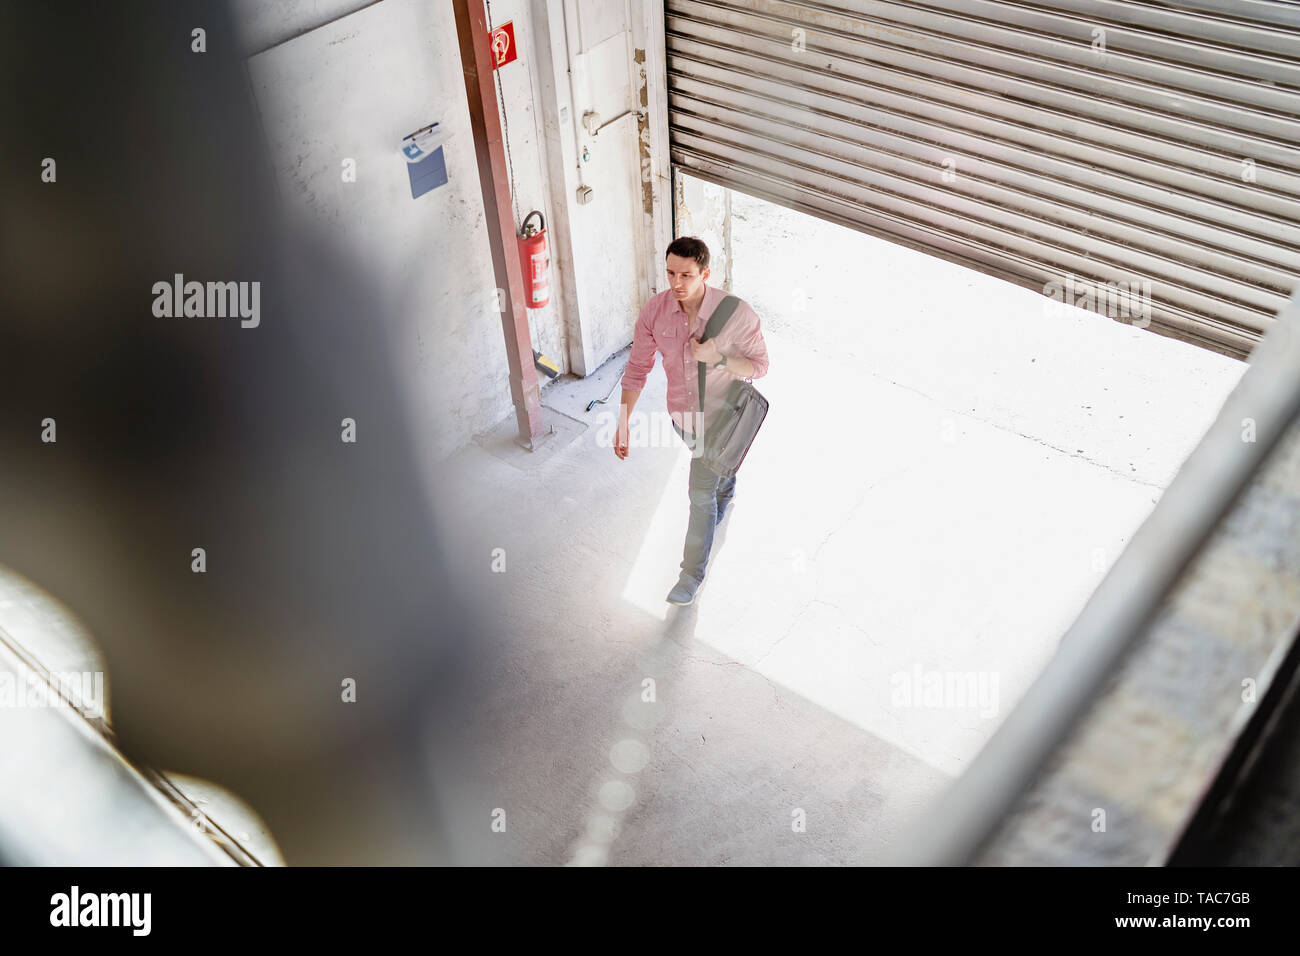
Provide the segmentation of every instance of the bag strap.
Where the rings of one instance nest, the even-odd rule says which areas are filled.
[[[736,310],[740,300],[734,295],[728,294],[720,302],[711,315],[701,336],[701,343],[717,336]],[[700,410],[702,416],[705,387],[706,364],[702,362],[697,362]]]

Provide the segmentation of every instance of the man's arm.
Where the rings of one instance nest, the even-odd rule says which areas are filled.
[[[622,414],[629,414],[636,403],[655,361],[655,345],[650,324],[650,306],[648,301],[640,313],[634,328],[634,336],[630,355],[621,384],[622,389],[621,408],[626,409]]]
[[[728,356],[724,370],[733,375],[742,378],[750,378],[754,377],[755,369],[754,363],[742,355]]]
[[[648,301],[642,308],[635,326],[632,348],[621,384],[622,388],[619,415],[615,441],[615,453],[621,459],[627,457],[628,448],[629,419],[655,361],[655,345],[650,324],[651,309]]]
[[[731,349],[738,354],[728,355],[725,371],[739,378],[752,379],[761,377],[767,373],[770,364],[765,342],[761,329],[761,321],[752,308],[745,304],[743,311],[743,332]]]

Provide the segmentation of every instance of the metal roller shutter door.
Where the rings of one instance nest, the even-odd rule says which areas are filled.
[[[1049,5],[981,0],[815,3],[769,0],[667,0],[666,13],[671,159],[676,169],[1040,290],[1073,276],[1096,283],[1150,281],[1150,330],[1244,359],[1300,280],[1300,5],[1259,0],[1194,0],[1174,6],[1111,0],[1060,0]]]

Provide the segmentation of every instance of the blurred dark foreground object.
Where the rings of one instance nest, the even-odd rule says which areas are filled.
[[[264,816],[290,863],[474,863],[453,857],[440,791],[464,760],[455,730],[472,722],[469,641],[481,639],[469,610],[449,590],[429,503],[392,373],[383,300],[346,262],[284,230],[226,10],[214,3],[10,4],[0,14],[0,69],[4,75],[3,195],[0,199],[0,559],[57,596],[83,618],[107,654],[114,727],[127,754],[153,767],[206,777],[234,790]],[[254,328],[233,317],[157,317],[153,286],[178,274],[195,281],[260,283],[259,320]],[[207,54],[190,52],[190,30],[207,29]],[[57,182],[40,180],[44,157],[57,160]],[[344,418],[356,420],[356,443],[341,440]],[[41,441],[45,419],[55,420],[57,442]],[[195,548],[205,549],[206,571],[192,571]],[[342,700],[348,680],[355,682],[355,704]]]

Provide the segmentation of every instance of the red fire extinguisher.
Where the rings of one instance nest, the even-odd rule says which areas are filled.
[[[549,257],[547,252],[546,233],[544,218],[540,211],[534,210],[528,214],[523,222],[518,240],[521,268],[527,287],[526,302],[528,308],[538,309],[547,305],[549,301]],[[541,227],[531,225],[530,221],[534,216],[538,217]]]

